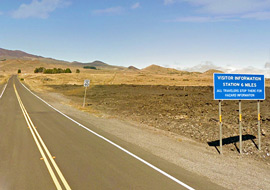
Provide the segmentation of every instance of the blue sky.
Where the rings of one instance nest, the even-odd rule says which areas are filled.
[[[0,0],[0,47],[13,50],[17,49],[42,56],[71,61],[90,62],[96,60],[100,60],[110,64],[125,66],[133,65],[142,68],[154,64],[179,68],[190,67],[208,61],[218,66],[223,66],[227,65],[244,67],[251,66],[263,68],[265,63],[270,60],[270,0],[149,0],[145,1],[135,0],[27,0]]]

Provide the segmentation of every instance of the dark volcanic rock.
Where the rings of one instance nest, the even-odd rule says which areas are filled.
[[[139,70],[139,69],[133,66],[129,66],[128,69],[129,70]]]

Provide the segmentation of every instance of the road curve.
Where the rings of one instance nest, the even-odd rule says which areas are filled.
[[[0,190],[21,189],[32,190],[65,189],[81,190],[98,189],[144,189],[148,190],[152,189],[156,190],[161,189],[167,190],[174,189],[222,189],[221,187],[211,182],[205,178],[189,172],[149,153],[136,146],[123,141],[112,135],[106,133],[88,123],[83,123],[87,130],[60,114],[36,97],[23,87],[14,75],[9,81],[4,94],[0,100],[0,153],[1,157],[0,162]],[[109,139],[120,147],[117,147],[105,140]],[[96,131],[102,138],[88,131]],[[74,118],[76,121],[83,122],[78,118]],[[128,152],[134,153],[135,157],[127,153]],[[157,169],[150,167],[152,163]],[[177,179],[181,182],[177,184]],[[170,176],[176,180],[172,180]]]

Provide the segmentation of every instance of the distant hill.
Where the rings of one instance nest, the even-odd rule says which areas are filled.
[[[133,66],[130,66],[126,69],[133,71],[138,71],[141,70]]]
[[[266,62],[265,64],[265,68],[268,69],[270,69],[270,62]]]
[[[126,69],[125,67],[117,66],[110,65],[105,63],[101,61],[96,60],[96,61],[88,63],[74,62],[71,63],[71,65],[76,66],[82,67],[87,66],[92,66],[97,68],[98,69],[116,70],[122,70]]]
[[[143,69],[142,70],[142,71],[147,72],[148,72],[156,74],[182,74],[180,75],[185,74],[190,74],[188,73],[190,72],[177,70],[175,69],[162,67],[157,65],[151,65]]]
[[[212,69],[211,69],[207,71],[202,74],[208,75],[212,75],[211,76],[215,73],[225,73],[223,71]]]
[[[3,58],[43,58],[43,57],[30,54],[26,53],[22,51],[16,50],[8,50],[1,48],[0,49],[0,57]]]
[[[59,60],[58,60],[51,58],[47,58],[40,56],[34,55],[18,50],[9,50],[1,48],[0,49],[0,60],[9,60],[13,62],[11,63],[18,64],[23,63],[22,60],[27,61],[27,63],[31,63],[38,66],[38,65],[43,64],[46,68],[46,64],[50,64],[50,65],[54,64],[55,66],[59,65],[60,66],[78,67],[91,66],[98,68],[96,69],[115,70],[124,70],[127,68],[125,67],[109,65],[101,61],[96,61],[88,63],[74,62],[70,62]]]
[[[36,61],[32,63],[37,63],[41,62],[45,64],[56,64],[65,65],[70,64],[70,63],[66,61],[58,60],[50,58],[46,58],[44,57],[31,54],[18,50],[9,50],[1,48],[0,49],[0,59],[2,60],[6,59],[21,60],[32,60]]]
[[[225,73],[245,74],[264,74],[266,78],[270,78],[270,71],[269,73],[270,66],[270,62],[266,62],[264,68],[264,69],[259,68],[251,66],[245,67],[227,65],[221,66],[217,66],[213,64],[210,62],[206,62],[196,66],[184,69],[185,70],[191,72],[200,72],[204,74],[210,74],[210,75],[214,72],[212,71],[217,71],[217,72],[221,71]]]
[[[191,72],[199,72],[203,73],[208,71],[211,70],[222,70],[222,68],[215,65],[211,62],[207,62],[209,61],[205,62],[195,66],[187,68],[184,70]]]

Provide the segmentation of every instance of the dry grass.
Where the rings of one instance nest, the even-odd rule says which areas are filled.
[[[44,88],[48,88],[47,85],[83,85],[84,79],[90,79],[90,87],[97,85],[119,85],[123,84],[134,85],[153,85],[176,86],[213,86],[213,77],[212,73],[208,74],[193,73],[175,74],[154,74],[149,72],[141,71],[115,71],[93,70],[87,70],[81,69],[81,73],[61,74],[30,74],[24,75],[23,73],[20,77],[24,78],[25,82],[31,86],[36,89],[37,87],[41,90]],[[270,81],[268,78],[266,81],[266,86],[270,86]]]
[[[87,70],[82,70],[82,72],[78,74],[77,73],[67,74],[58,74],[54,75],[46,74],[35,74],[21,75],[27,83],[31,83],[32,86],[36,84],[41,85],[62,85],[66,84],[77,85],[82,85],[85,79],[90,79],[91,83],[90,84],[91,86],[98,85],[118,85],[123,84],[146,85],[155,85],[178,86],[212,86],[213,82],[212,76],[208,75],[194,73],[190,73],[182,75],[176,74],[154,74],[147,72],[115,71]]]
[[[3,84],[7,82],[10,77],[11,76],[6,74],[4,75],[0,75],[0,84]]]
[[[146,85],[155,85],[178,86],[213,86],[213,70],[205,73],[194,73],[179,71],[174,69],[164,68],[154,65],[148,67],[142,70],[98,70],[84,69],[77,66],[73,66],[66,64],[58,64],[48,63],[38,59],[29,60],[11,59],[12,60],[0,61],[0,75],[6,75],[17,74],[18,69],[21,69],[22,71],[21,77],[26,79],[30,83],[41,86],[48,85],[58,85],[71,84],[82,85],[85,79],[91,79],[91,85],[116,85],[123,84]],[[53,68],[61,68],[63,69],[68,67],[72,70],[73,74],[60,74],[52,75],[38,74],[34,74],[34,69],[38,67]],[[270,86],[270,80],[268,79],[265,86]],[[76,69],[80,69],[81,73],[77,74],[75,73]]]
[[[59,64],[47,63],[41,60],[37,59],[30,60],[12,59],[11,59],[4,61],[0,61],[0,75],[3,74],[17,74],[18,69],[21,69],[23,75],[24,74],[29,74],[33,73],[34,69],[38,67],[53,68],[71,68],[75,73],[75,71],[77,67],[73,67],[69,65],[63,65]]]

